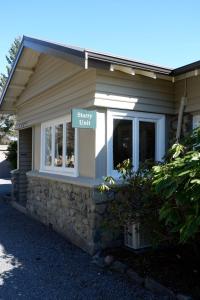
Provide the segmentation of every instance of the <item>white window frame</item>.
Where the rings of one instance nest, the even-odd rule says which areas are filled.
[[[192,124],[193,129],[194,129],[200,126],[200,113],[196,114],[193,115]]]
[[[76,127],[75,129],[75,143],[74,147],[75,163],[74,168],[65,167],[65,163],[66,143],[66,123],[71,122],[71,115],[66,115],[66,116],[49,121],[41,124],[41,155],[40,172],[44,172],[63,175],[74,177],[78,177],[78,131]],[[55,126],[62,124],[63,124],[63,163],[62,167],[58,167],[54,165],[55,151]],[[53,128],[52,129],[52,150],[51,148],[52,161],[51,166],[46,166],[45,163],[45,129],[49,127]]]
[[[117,171],[113,169],[113,120],[116,119],[132,120],[132,135],[133,166],[135,172],[139,166],[139,122],[142,121],[151,122],[155,123],[156,133],[155,140],[156,138],[155,145],[155,157],[156,161],[162,161],[165,154],[165,115],[150,113],[130,111],[114,110],[108,110],[107,113],[107,175],[116,178],[120,177]]]

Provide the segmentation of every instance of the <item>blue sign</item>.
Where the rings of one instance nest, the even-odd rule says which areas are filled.
[[[72,109],[72,127],[75,128],[90,128],[95,129],[96,127],[96,111],[89,110],[83,109]]]

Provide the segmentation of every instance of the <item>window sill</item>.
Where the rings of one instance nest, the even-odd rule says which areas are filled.
[[[83,177],[77,176],[79,177],[73,177],[65,175],[56,174],[52,173],[41,172],[37,171],[30,171],[25,174],[29,177],[33,177],[42,178],[50,180],[62,182],[80,186],[88,187],[92,187],[94,188],[99,186],[103,181],[101,178],[95,179],[87,177]]]
[[[51,174],[60,175],[61,175],[69,177],[78,177],[78,173],[76,168],[70,168],[66,169],[60,168],[55,168],[53,169],[39,169],[39,173]]]

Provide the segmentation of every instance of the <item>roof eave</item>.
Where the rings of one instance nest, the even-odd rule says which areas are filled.
[[[130,67],[135,69],[139,69],[147,71],[149,71],[164,75],[170,75],[170,74],[172,71],[172,69],[156,66],[145,63],[143,63],[131,60],[128,60],[116,57],[106,55],[94,52],[91,52],[87,51],[88,55],[88,59],[100,61],[105,63],[114,64],[118,64],[124,66]]]
[[[77,63],[82,65],[83,66],[84,66],[85,52],[86,51],[82,48],[67,46],[46,41],[30,37],[28,37],[24,36],[24,47],[33,49],[34,50],[38,52],[47,54],[66,59],[66,57],[69,61],[73,61],[73,63]]]
[[[57,57],[68,59],[68,60],[78,64],[84,67],[85,59],[85,54],[84,50],[80,48],[71,47],[65,47],[61,45],[52,43],[29,37],[23,36],[21,43],[14,62],[7,80],[2,92],[0,96],[0,107],[6,94],[6,93],[15,71],[16,67],[21,56],[22,52],[24,48],[30,48],[36,51],[41,53],[45,53],[53,55]]]
[[[196,69],[199,69],[200,67],[200,60],[195,62],[194,62],[172,70],[171,75],[174,76],[180,75],[185,73],[188,72],[192,71]]]
[[[153,72],[162,75],[172,77],[183,74],[187,72],[195,70],[200,68],[200,61],[195,62],[181,67],[180,68],[172,69],[160,66],[155,65],[132,60],[120,57],[113,56],[108,54],[97,52],[92,51],[77,47],[73,47],[54,43],[30,37],[23,36],[20,46],[5,86],[0,97],[0,105],[1,105],[5,96],[19,60],[21,56],[22,52],[24,48],[29,48],[35,50],[36,52],[49,54],[57,57],[66,59],[70,62],[81,65],[84,69],[86,66],[86,58],[92,62],[98,62],[105,67],[109,69],[112,64],[128,67],[135,69]]]

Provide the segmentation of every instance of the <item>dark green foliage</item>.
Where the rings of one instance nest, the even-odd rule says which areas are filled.
[[[8,52],[8,55],[6,55],[7,64],[6,69],[6,74],[1,73],[0,76],[0,91],[2,90],[5,85],[10,72],[13,64],[15,60],[17,53],[18,52],[21,41],[21,37],[17,37],[12,44]]]
[[[17,141],[14,141],[10,142],[10,143],[8,147],[8,150],[6,154],[6,159],[10,162],[13,169],[16,169],[17,167]]]
[[[200,145],[200,129],[196,129],[190,136],[183,140],[182,144],[175,144],[170,151],[171,151],[171,157],[168,162],[159,166],[155,166],[153,169],[154,173],[153,186],[157,194],[162,194],[165,200],[165,201],[160,211],[160,220],[165,222],[165,225],[169,227],[170,231],[173,236],[178,235],[180,243],[186,243],[199,238],[200,226],[200,151],[199,153]]]
[[[7,69],[7,73],[9,74],[13,63],[15,61],[16,55],[19,49],[21,41],[21,37],[16,37],[18,38],[15,38],[13,43],[12,44],[10,50],[9,48],[9,52],[7,56],[6,54],[6,59],[8,63]]]
[[[120,182],[111,177],[106,177],[104,183],[99,188],[100,191],[111,195],[112,199],[108,205],[108,215],[104,225],[111,230],[117,232],[122,227],[128,224],[138,222],[143,225],[143,227],[148,229],[151,233],[150,239],[155,246],[159,242],[169,240],[168,234],[166,228],[161,223],[159,219],[159,210],[162,206],[162,200],[160,196],[156,194],[152,188],[153,173],[152,172],[152,162],[147,162],[141,166],[137,172],[134,172],[129,158],[117,166],[117,169],[120,175]]]
[[[0,76],[0,92],[1,92],[6,83],[7,79],[7,76],[5,74],[1,73]]]
[[[105,182],[99,187],[100,192],[113,193],[113,201],[111,201],[108,210],[110,216],[107,223],[110,228],[114,228],[125,225],[132,222],[138,221],[147,226],[152,234],[152,239],[158,243],[167,242],[171,244],[186,243],[198,243],[200,236],[200,129],[196,129],[192,134],[187,136],[181,143],[175,144],[170,148],[164,163],[160,163],[152,167],[150,164],[141,166],[137,172],[133,172],[132,166],[130,160],[126,160],[117,167],[121,177],[120,184],[111,177],[105,178]]]
[[[15,117],[12,115],[2,114],[4,115],[0,115],[0,144],[5,144],[9,143],[10,136],[11,137],[12,137],[16,135],[14,128],[15,124]]]
[[[9,75],[13,64],[20,46],[21,40],[21,36],[17,38],[16,37],[10,48],[6,57],[7,63],[6,70],[6,74],[1,73],[0,76],[0,95],[7,81],[7,79]],[[14,136],[15,135],[14,126],[15,122],[15,118],[13,115],[11,116],[7,114],[4,114],[0,116],[0,143],[4,144],[9,142],[9,140],[10,136]]]

